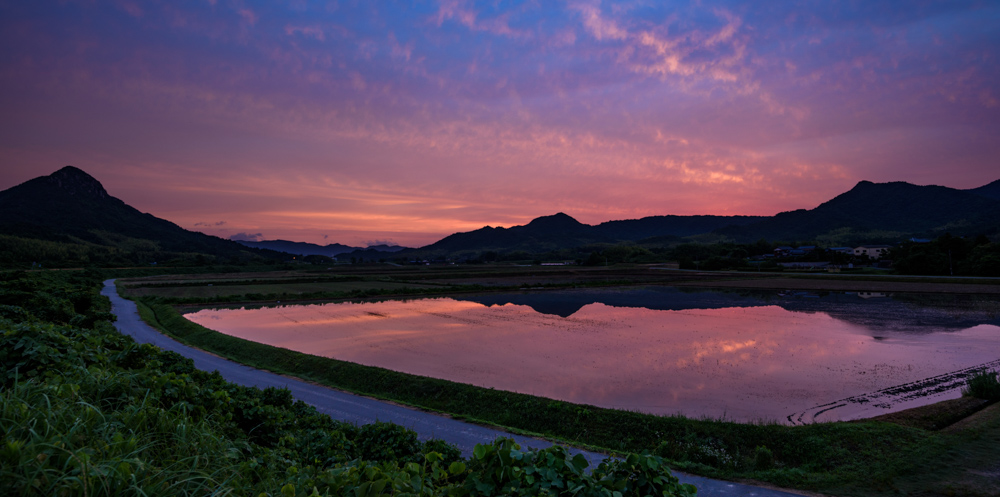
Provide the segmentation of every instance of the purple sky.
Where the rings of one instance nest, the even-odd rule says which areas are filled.
[[[186,227],[225,237],[241,234],[315,242],[427,244],[449,233],[493,225],[509,226],[561,211],[588,223],[661,214],[768,214],[815,206],[866,179],[973,188],[1000,179],[1000,2],[601,2],[593,1],[477,2],[169,1],[0,1],[0,190],[71,164],[88,171],[125,202]]]

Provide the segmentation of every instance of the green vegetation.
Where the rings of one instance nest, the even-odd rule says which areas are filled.
[[[991,401],[1000,401],[1000,382],[997,371],[981,370],[972,375],[967,381],[967,386],[962,391],[963,395]]]
[[[213,284],[202,284],[195,286],[172,286],[153,288],[147,286],[131,290],[128,294],[136,296],[154,296],[167,298],[190,299],[201,302],[223,296],[227,300],[238,297],[244,300],[279,300],[294,297],[302,299],[343,298],[370,291],[385,292],[404,292],[408,290],[419,290],[431,288],[439,290],[443,287],[429,285],[387,281],[348,281],[340,282],[236,284],[227,285]]]
[[[387,495],[467,496],[490,495],[694,495],[693,487],[677,484],[658,455],[632,455],[618,461],[608,461],[587,474],[584,461],[559,447],[538,451],[523,451],[510,439],[476,447],[472,459],[462,460],[458,450],[440,441],[419,442],[414,432],[384,422],[359,427],[335,421],[302,402],[294,402],[288,390],[247,388],[226,382],[217,374],[196,370],[190,360],[149,345],[139,345],[113,328],[107,300],[99,296],[100,280],[97,272],[4,273],[0,282],[0,404],[0,492],[4,495],[353,495],[364,496]]]
[[[767,481],[780,486],[851,495],[875,495],[908,489],[918,480],[923,489],[951,484],[949,472],[960,471],[946,462],[952,459],[951,452],[977,446],[980,453],[998,456],[999,446],[991,446],[989,441],[1000,436],[1000,423],[993,423],[991,430],[953,434],[884,422],[832,423],[792,427],[773,423],[746,424],[670,416],[665,417],[579,405],[532,396],[477,387],[318,357],[260,344],[218,333],[188,321],[169,305],[149,299],[139,301],[142,318],[184,342],[246,364],[351,391],[450,414],[468,420],[541,435],[613,452],[652,452],[667,459],[673,467],[698,474],[729,479],[751,479]]]
[[[318,281],[311,283],[288,283],[284,281],[259,280],[252,284],[244,284],[240,281],[200,280],[195,283],[184,281],[169,283],[151,283],[141,280],[131,280],[117,283],[124,297],[174,305],[190,305],[220,303],[330,300],[412,296],[424,296],[491,291],[515,291],[526,287],[523,283],[504,282],[490,285],[476,284],[442,284],[431,281],[420,283],[405,281],[393,281],[385,278],[359,277],[346,277],[343,281]],[[531,289],[619,286],[636,283],[631,279],[602,279],[593,281],[545,282],[530,284]],[[468,277],[467,273],[451,277]],[[240,293],[247,290],[257,290],[252,292]]]
[[[985,236],[961,238],[947,234],[927,243],[906,243],[894,248],[889,254],[897,271],[902,274],[931,275],[1000,276],[1000,243],[993,243]]]

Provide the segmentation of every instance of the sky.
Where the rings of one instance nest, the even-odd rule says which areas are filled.
[[[863,181],[898,181],[973,189],[1000,177],[1000,1],[711,2],[559,0],[471,2],[176,0],[0,1],[0,190],[73,164],[99,179],[113,197],[189,229],[227,238],[296,240],[317,243],[426,245],[452,232],[524,224],[536,217],[564,212],[588,224],[666,214],[765,215],[818,205]]]

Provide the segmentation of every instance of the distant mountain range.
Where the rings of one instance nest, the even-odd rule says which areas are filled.
[[[250,241],[237,240],[237,243],[250,247],[274,250],[297,255],[319,255],[333,257],[343,254],[349,254],[358,251],[375,251],[383,253],[393,253],[408,249],[401,246],[384,244],[380,244],[363,247],[354,247],[338,243],[323,245],[304,242],[297,242],[278,239],[280,240]]]
[[[961,190],[938,186],[918,186],[903,182],[877,183],[862,181],[850,190],[813,209],[783,212],[771,217],[748,216],[653,216],[635,220],[611,221],[595,225],[584,224],[563,213],[537,218],[526,225],[507,228],[485,227],[471,232],[457,233],[417,250],[416,254],[431,257],[486,251],[539,253],[597,244],[628,243],[658,245],[681,241],[730,241],[748,243],[761,239],[785,242],[818,242],[827,246],[895,242],[912,237],[936,237],[948,232],[957,235],[987,234],[994,235],[1000,232],[1000,180],[975,189]]]
[[[98,181],[78,168],[68,166],[48,176],[39,177],[0,192],[0,233],[6,245],[18,245],[1,256],[10,259],[35,257],[34,252],[67,252],[61,243],[89,249],[92,255],[106,261],[129,254],[142,260],[202,254],[233,261],[260,258],[280,258],[278,253],[334,256],[352,254],[367,258],[410,258],[471,257],[484,252],[508,253],[518,251],[533,254],[622,243],[658,246],[693,241],[719,241],[752,242],[762,238],[772,242],[816,242],[826,246],[894,242],[911,237],[933,238],[947,232],[956,235],[1000,235],[1000,180],[967,191],[938,186],[919,186],[903,182],[879,183],[860,181],[854,188],[812,209],[783,212],[773,216],[656,216],[586,225],[563,213],[540,217],[525,225],[506,228],[488,226],[474,231],[452,234],[432,244],[416,249],[385,245],[360,248],[339,244],[321,245],[281,240],[236,242],[183,229],[173,223],[140,212],[108,194]]]

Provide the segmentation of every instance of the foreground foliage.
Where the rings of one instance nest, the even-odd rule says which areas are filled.
[[[694,487],[679,484],[657,455],[631,455],[619,460],[608,460],[588,474],[583,457],[571,457],[563,447],[523,452],[511,439],[477,447],[471,460],[463,460],[458,450],[438,440],[420,441],[412,431],[384,422],[359,427],[335,421],[292,397],[287,390],[249,388],[228,383],[217,374],[196,370],[190,360],[119,334],[110,323],[106,300],[97,295],[99,280],[81,273],[73,275],[8,274],[0,284],[0,451],[0,494],[7,495],[394,495],[587,495],[611,497],[621,495],[694,495]]]

